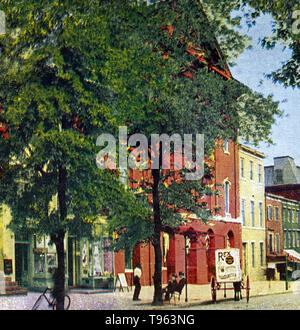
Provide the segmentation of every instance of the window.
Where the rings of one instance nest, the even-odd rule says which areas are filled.
[[[251,224],[254,228],[255,224],[255,220],[254,209],[254,201],[251,201]]]
[[[290,243],[289,247],[293,247],[294,243],[293,245],[293,235],[291,230],[289,233],[289,243]]]
[[[277,207],[275,207],[275,220],[279,220],[279,208]]]
[[[131,250],[127,248],[126,250],[125,248],[125,268],[127,269],[131,269],[132,267],[132,252]],[[164,249],[163,250],[164,252]]]
[[[242,157],[240,160],[240,167],[241,173],[241,177],[244,178],[244,160]]]
[[[299,210],[296,210],[296,222],[299,223],[300,222],[299,217]]]
[[[245,226],[245,200],[242,200],[241,203],[241,209],[242,221],[242,225]]]
[[[283,207],[282,212],[282,220],[285,221],[287,220],[287,211],[286,207]]]
[[[264,253],[263,249],[264,251],[263,246],[263,242],[260,242],[260,265],[263,266],[264,264]]]
[[[262,227],[263,225],[263,205],[260,201],[259,206],[259,226]]]
[[[272,220],[272,207],[270,206],[269,205],[267,209],[268,211],[268,220]]]
[[[261,183],[262,181],[262,175],[261,170],[262,166],[260,165],[258,165],[258,182]]]
[[[287,232],[288,231],[284,230],[284,240],[283,245],[284,243],[284,248],[287,248],[288,246],[287,241],[288,243],[288,237]]]
[[[269,253],[273,253],[273,235],[271,234],[269,234],[269,238],[268,242],[269,248]]]
[[[255,267],[255,244],[253,241],[251,244],[252,258],[252,267]]]
[[[250,180],[253,180],[253,161],[250,161]]]
[[[280,247],[280,241],[279,234],[276,234],[276,252],[279,253]]]
[[[291,209],[289,209],[289,222],[292,222],[293,217],[293,213]]]
[[[228,141],[226,138],[224,141],[224,152],[227,153],[229,152],[229,148]]]
[[[294,224],[295,220],[295,210],[291,210],[292,216],[291,214],[292,218],[292,221]]]
[[[225,211],[227,215],[229,212],[229,189],[230,185],[229,182],[225,182],[225,189],[224,187],[225,193]]]

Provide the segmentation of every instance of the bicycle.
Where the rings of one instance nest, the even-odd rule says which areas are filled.
[[[32,308],[32,310],[37,310],[39,307],[42,301],[43,296],[46,300],[48,304],[48,306],[53,308],[54,311],[56,308],[56,298],[51,299],[50,297],[48,298],[46,294],[47,291],[51,289],[47,287],[44,291],[38,298]],[[71,303],[71,299],[70,298],[67,294],[65,294],[64,299],[65,304],[64,305],[64,309],[67,310],[69,309]]]

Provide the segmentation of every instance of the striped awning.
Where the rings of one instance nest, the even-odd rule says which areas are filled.
[[[288,257],[289,260],[293,262],[300,262],[300,253],[296,251],[291,249],[286,249],[288,250],[284,250],[284,252]]]

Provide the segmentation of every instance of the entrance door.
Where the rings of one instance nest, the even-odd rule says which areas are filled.
[[[247,247],[247,243],[242,243],[242,248],[243,258],[242,262],[243,266],[243,276],[247,276],[248,272],[248,262]]]
[[[16,243],[15,246],[15,270],[16,282],[17,282],[22,286],[26,286],[28,283],[28,244]]]
[[[79,241],[75,238],[73,237],[69,237],[68,240],[68,286],[73,287],[75,287],[79,285],[80,281],[80,259],[81,261],[79,248],[80,246]]]
[[[73,253],[74,255],[73,246],[73,238],[68,238],[68,285],[69,287],[73,287],[74,285],[74,273],[73,260],[74,262]]]

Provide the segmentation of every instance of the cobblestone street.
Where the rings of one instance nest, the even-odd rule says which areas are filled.
[[[234,301],[233,299],[227,300],[221,300],[214,303],[204,303],[199,305],[191,306],[185,308],[183,307],[179,309],[184,310],[300,310],[300,292],[290,293],[271,295],[263,296],[251,297],[247,304],[246,299],[243,299],[239,301]]]
[[[140,309],[140,306],[136,306],[132,301],[132,297],[127,294],[118,293],[114,293],[95,293],[91,294],[69,293],[71,300],[70,310],[117,310],[136,309]],[[0,310],[30,310],[41,293],[34,292],[30,292],[25,296],[4,296],[0,297]],[[45,299],[43,301],[39,308],[43,310],[50,310],[53,308],[49,308],[47,303]]]
[[[180,305],[171,303],[156,309],[202,310],[300,310],[300,292],[291,292],[289,293],[268,295],[264,296],[255,296],[250,298],[249,303],[247,303],[245,298],[240,301],[235,301],[231,299],[224,300],[220,297],[216,304],[209,301],[199,303],[195,302],[183,303],[183,300]],[[151,300],[142,300],[138,302],[132,302],[132,292],[117,292],[84,294],[83,293],[68,293],[71,298],[71,303],[70,310],[149,310],[154,309],[151,305]],[[34,292],[30,292],[25,296],[4,296],[0,297],[0,310],[30,310],[34,304],[40,293]],[[39,309],[46,310],[51,310],[44,299]]]

